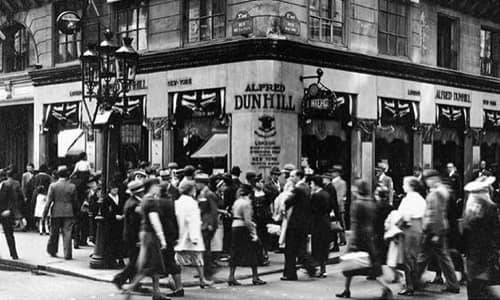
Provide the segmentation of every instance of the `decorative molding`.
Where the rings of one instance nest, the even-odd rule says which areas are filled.
[[[361,135],[361,141],[364,142],[372,142],[373,140],[373,135],[376,129],[378,123],[376,119],[364,119],[358,118],[360,119],[355,119],[354,125],[354,129],[360,131]]]
[[[422,125],[421,123],[422,131],[422,143],[425,144],[432,144],[433,142],[434,124],[424,123]]]
[[[373,56],[335,49],[330,49],[290,40],[282,40],[253,38],[231,41],[190,48],[185,48],[145,54],[140,57],[138,73],[147,73],[228,63],[257,60],[275,60],[288,62],[363,73],[450,86],[494,93],[500,93],[500,80],[493,78],[470,74],[429,66],[394,60],[383,57]],[[80,65],[34,70],[29,73],[35,86],[67,82],[80,80]]]
[[[472,140],[472,145],[475,146],[480,146],[481,142],[482,132],[482,128],[472,127],[470,129]]]
[[[159,117],[155,118],[148,118],[147,120],[147,124],[148,130],[152,131],[152,136],[153,140],[161,140],[162,138],[162,134],[164,130],[168,129],[169,125],[170,122],[168,117]]]

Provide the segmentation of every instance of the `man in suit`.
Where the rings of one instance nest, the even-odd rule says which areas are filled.
[[[285,201],[286,210],[293,208],[288,224],[285,236],[285,264],[282,280],[297,280],[296,266],[297,262],[305,268],[310,276],[314,276],[316,271],[312,259],[308,254],[306,250],[307,244],[307,236],[310,231],[312,214],[310,201],[311,195],[310,189],[305,180],[305,175],[302,169],[291,171],[289,179],[296,185],[292,192],[292,196]]]
[[[161,170],[159,173],[161,181],[161,184],[164,185],[164,189],[165,188],[168,195],[173,201],[177,200],[180,196],[180,194],[177,188],[176,188],[172,182],[172,173],[167,169],[164,170]]]
[[[34,210],[35,204],[32,200],[32,193],[33,189],[30,185],[31,180],[34,175],[34,166],[32,163],[28,163],[26,167],[26,172],[22,174],[21,181],[21,189],[23,193],[24,199],[24,211],[23,216],[27,219],[28,223],[28,229],[36,228],[35,224],[34,215]]]
[[[6,171],[7,179],[1,182],[0,193],[0,219],[12,259],[18,260],[18,256],[13,231],[14,224],[16,219],[20,218],[20,208],[24,202],[24,197],[21,190],[21,186],[19,182],[12,178],[15,176],[15,172],[13,168],[10,168]]]
[[[223,224],[224,228],[223,241],[223,252],[228,255],[230,251],[231,241],[232,219],[231,215],[233,203],[236,201],[237,196],[237,192],[239,188],[238,184],[234,181],[230,173],[225,173],[222,178],[224,184],[223,197],[224,205],[224,209],[227,213],[223,215]],[[220,261],[227,261],[226,256]]]
[[[64,253],[64,258],[68,260],[72,259],[72,248],[71,246],[72,230],[76,210],[79,209],[78,204],[76,186],[68,181],[69,173],[68,169],[64,164],[57,169],[58,180],[49,186],[47,197],[47,203],[44,210],[43,217],[46,218],[51,208],[51,218],[50,235],[47,247],[47,251],[51,256],[56,257],[58,248],[59,236],[60,230],[62,234]]]
[[[394,184],[392,178],[386,174],[388,167],[386,163],[382,162],[378,163],[375,169],[375,173],[377,181],[377,184],[382,186],[386,188],[388,191],[388,199],[389,203],[392,207],[394,199]]]

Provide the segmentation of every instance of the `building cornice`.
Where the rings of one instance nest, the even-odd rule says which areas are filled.
[[[494,93],[500,93],[500,79],[464,73],[459,71],[412,63],[388,58],[356,53],[342,50],[325,48],[289,40],[263,39],[244,39],[242,40],[232,41],[190,48],[183,48],[159,52],[151,52],[143,54],[140,58],[138,73],[149,73],[245,61],[260,60],[275,60],[321,67],[402,79]],[[61,83],[80,80],[80,65],[35,70],[30,73],[35,86]]]

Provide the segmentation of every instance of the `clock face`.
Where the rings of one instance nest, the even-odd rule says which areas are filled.
[[[65,34],[74,34],[80,30],[80,26],[81,18],[76,12],[72,11],[66,11],[64,12],[63,12],[57,17],[56,22],[57,27],[59,31]]]
[[[309,95],[313,97],[318,95],[319,91],[319,86],[316,84],[312,84],[308,87],[308,91]]]

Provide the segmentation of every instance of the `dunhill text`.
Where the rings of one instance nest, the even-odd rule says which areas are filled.
[[[292,95],[285,95],[286,86],[282,84],[274,84],[262,83],[260,84],[252,83],[247,85],[244,93],[240,95],[235,95],[235,110],[250,109],[269,109],[287,111],[295,111],[295,106]]]
[[[441,90],[437,90],[435,99],[444,100],[454,101],[458,102],[471,103],[471,98],[470,94]]]

